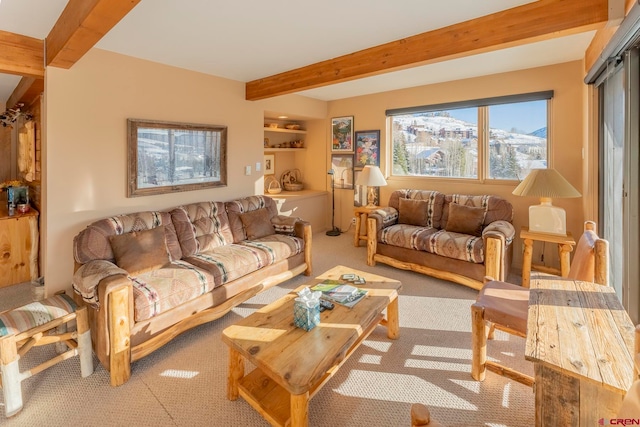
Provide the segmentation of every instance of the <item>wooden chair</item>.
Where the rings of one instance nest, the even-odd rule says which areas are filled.
[[[49,298],[0,313],[0,384],[4,398],[5,413],[7,417],[13,416],[21,410],[23,405],[21,382],[45,369],[79,354],[82,377],[86,377],[93,373],[92,347],[86,307],[77,308],[72,299],[61,293]],[[34,347],[53,343],[61,348],[60,354],[45,362],[26,371],[20,372],[18,359]],[[67,323],[76,319],[77,331],[67,332]]]
[[[487,361],[486,351],[487,339],[493,339],[495,328],[520,337],[526,337],[527,317],[529,294],[529,289],[516,285],[485,278],[485,283],[478,296],[476,302],[471,306],[472,326],[472,377],[479,382],[484,380],[487,369],[499,374],[532,387],[534,381],[532,377],[492,361]],[[577,245],[568,275],[571,279],[593,282],[608,286],[609,267],[608,258],[608,242],[597,236],[595,222],[587,221],[584,226],[584,232]]]

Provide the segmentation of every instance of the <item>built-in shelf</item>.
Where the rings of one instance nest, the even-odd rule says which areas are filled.
[[[306,130],[300,130],[302,129],[295,130],[280,128],[274,128],[266,127],[265,126],[264,131],[269,132],[285,133],[302,134],[306,134]]]
[[[307,149],[305,148],[275,148],[265,147],[264,150],[265,153],[270,152],[279,152],[298,151],[303,151]]]

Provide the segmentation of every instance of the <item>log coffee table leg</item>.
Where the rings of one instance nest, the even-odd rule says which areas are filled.
[[[399,326],[399,313],[398,298],[396,298],[392,301],[391,301],[387,307],[387,334],[388,338],[393,339],[398,339],[400,331]]]
[[[244,361],[242,356],[239,352],[234,349],[230,347],[229,356],[229,366],[227,390],[227,395],[228,399],[233,401],[237,399],[239,395],[238,387],[239,381],[244,375]]]
[[[290,406],[291,404],[291,427],[308,427],[308,409],[309,393],[305,391],[305,393],[297,395],[291,395]]]

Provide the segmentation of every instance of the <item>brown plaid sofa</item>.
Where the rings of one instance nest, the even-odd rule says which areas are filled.
[[[73,281],[76,301],[90,306],[89,315],[94,351],[104,367],[110,371],[112,385],[124,384],[130,376],[130,363],[146,356],[182,332],[222,316],[239,304],[261,291],[301,273],[311,275],[311,225],[297,218],[278,215],[276,203],[267,196],[253,196],[226,202],[200,202],[174,208],[167,211],[139,212],[102,219],[90,224],[74,238],[75,271]]]
[[[368,239],[367,262],[371,267],[380,262],[399,268],[411,270],[458,283],[477,289],[482,287],[483,277],[487,275],[503,281],[508,275],[511,264],[515,231],[512,224],[513,207],[506,199],[493,195],[464,195],[456,194],[446,195],[437,191],[404,189],[392,192],[388,205],[369,214],[367,227]]]

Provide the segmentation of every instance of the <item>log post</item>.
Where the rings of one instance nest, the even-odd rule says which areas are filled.
[[[377,227],[376,220],[372,218],[368,218],[367,223],[367,265],[371,266],[375,266],[375,261],[374,257],[376,253],[377,249],[377,234],[376,229]]]
[[[110,350],[110,369],[111,385],[116,386],[121,385],[128,381],[131,375],[130,366],[131,360],[130,337],[129,300],[129,291],[128,287],[122,287],[109,294],[109,310]]]
[[[471,305],[472,329],[472,365],[471,374],[474,379],[478,381],[482,381],[485,379],[486,369],[486,324],[484,318],[484,308],[475,303]]]

